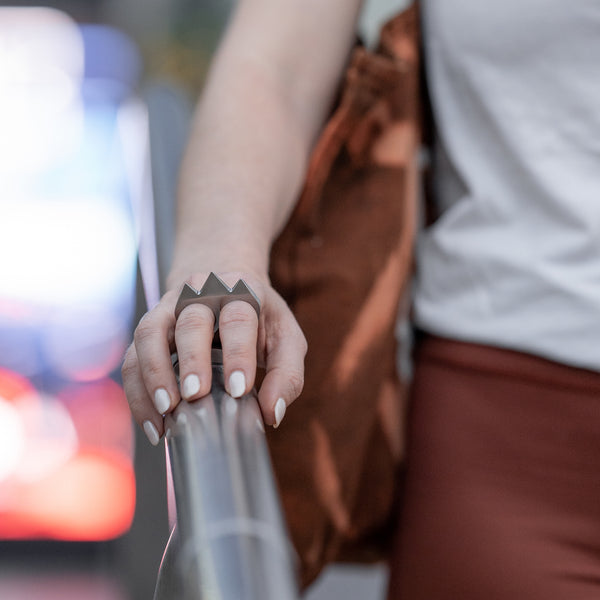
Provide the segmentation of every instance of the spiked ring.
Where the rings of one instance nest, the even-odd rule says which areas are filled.
[[[198,291],[188,284],[184,284],[182,291],[177,301],[175,309],[175,317],[178,318],[183,309],[189,305],[198,303],[206,305],[213,311],[215,318],[215,332],[218,328],[219,318],[220,312],[225,305],[234,301],[244,301],[251,305],[259,317],[260,313],[260,303],[256,295],[245,282],[240,278],[233,288],[229,288],[218,276],[211,272],[200,290]]]

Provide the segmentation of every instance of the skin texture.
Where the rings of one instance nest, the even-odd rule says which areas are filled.
[[[171,351],[178,350],[182,388],[190,400],[202,397],[210,390],[210,348],[213,326],[213,313],[203,305],[187,306],[175,323],[174,307],[184,281],[199,289],[212,270],[231,287],[242,277],[261,300],[260,321],[251,306],[243,302],[231,302],[221,312],[220,325],[226,386],[232,395],[239,396],[253,388],[257,363],[267,371],[258,395],[265,423],[278,426],[284,410],[302,391],[307,343],[287,305],[271,286],[268,277],[268,258],[271,244],[287,220],[299,192],[310,151],[330,107],[353,40],[361,0],[240,0],[215,58],[193,122],[190,140],[183,162],[178,197],[178,220],[173,264],[167,282],[168,292],[140,321],[122,367],[125,391],[134,417],[154,443],[153,427],[160,437],[164,431],[162,414],[173,410],[181,399],[170,362]]]

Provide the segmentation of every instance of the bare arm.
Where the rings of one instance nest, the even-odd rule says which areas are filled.
[[[163,426],[160,414],[173,409],[180,399],[170,365],[169,353],[175,344],[179,353],[184,397],[189,400],[206,394],[210,388],[210,342],[213,316],[205,306],[186,307],[176,325],[172,312],[178,292],[184,280],[199,288],[212,269],[231,285],[242,276],[258,293],[263,307],[259,324],[250,306],[241,302],[229,303],[220,318],[225,374],[231,394],[237,396],[252,388],[257,359],[266,364],[267,376],[258,395],[266,422],[277,425],[287,404],[293,401],[302,388],[303,360],[306,349],[304,338],[285,303],[270,286],[268,278],[268,255],[272,241],[288,217],[301,184],[309,152],[330,105],[352,41],[361,0],[241,0],[215,59],[195,116],[190,141],[183,164],[178,201],[178,220],[174,261],[168,280],[169,292],[138,326],[134,343],[127,354],[123,370],[125,387],[133,414],[148,434],[149,421],[160,436]]]
[[[219,244],[222,240],[239,249],[251,262],[250,266],[265,272],[270,243],[288,215],[302,179],[308,153],[330,104],[351,44],[359,2],[355,0],[247,0],[241,2],[215,61],[195,119],[191,140],[182,173],[179,209],[178,242],[172,279],[178,280],[177,273],[199,249],[197,237]],[[214,222],[224,225],[215,229]]]

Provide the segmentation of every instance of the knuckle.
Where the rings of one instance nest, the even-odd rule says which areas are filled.
[[[141,343],[156,335],[166,332],[174,321],[174,315],[164,304],[160,303],[153,309],[144,315],[138,324],[134,332],[134,340],[136,344]]]
[[[196,331],[203,328],[212,327],[212,322],[213,320],[207,311],[205,306],[203,310],[199,308],[201,307],[189,306],[181,312],[176,324],[176,332],[185,334]]]
[[[155,381],[161,379],[162,374],[162,369],[160,364],[150,359],[144,366],[143,371],[144,379],[151,381]]]
[[[250,309],[254,312],[252,308],[244,303],[236,302],[237,303],[232,303],[223,308],[220,315],[220,327],[230,328],[231,327],[247,327],[251,326],[253,322],[253,318],[249,311]]]
[[[141,426],[145,420],[150,419],[153,415],[153,411],[149,409],[147,403],[144,398],[140,397],[135,397],[129,401],[129,407],[132,415],[136,422]]]
[[[298,330],[296,335],[297,339],[297,342],[301,351],[303,357],[306,356],[308,349],[308,342],[305,335],[304,334],[300,329],[298,326]]]
[[[250,348],[240,343],[234,343],[228,345],[225,350],[226,357],[228,361],[238,363],[244,362],[242,363],[250,362],[256,351],[254,347]]]
[[[137,345],[146,341],[146,340],[154,335],[156,331],[151,322],[149,318],[148,318],[138,324],[134,332],[134,340]]]
[[[296,398],[301,394],[304,386],[304,376],[303,372],[296,370],[291,370],[288,375],[287,379],[290,391],[294,400]]]
[[[308,349],[308,342],[304,333],[296,321],[290,322],[282,322],[278,323],[273,333],[274,333],[273,338],[276,343],[280,343],[285,341],[293,343],[294,350],[298,352],[303,358],[306,356]]]
[[[280,338],[289,338],[303,337],[304,335],[300,326],[294,317],[290,314],[290,318],[282,318],[273,323],[274,334]]]
[[[146,406],[143,398],[136,396],[132,397],[128,396],[128,400],[131,412],[135,418],[139,419],[144,412],[146,408]]]
[[[122,365],[121,372],[123,379],[128,379],[134,376],[137,370],[137,362],[129,352],[126,356]]]
[[[187,348],[178,349],[178,353],[179,367],[182,371],[184,363],[189,367],[192,364],[197,364],[206,360],[207,360],[207,355],[200,351],[196,348]]]
[[[181,289],[171,289],[166,292],[162,297],[161,304],[165,304],[169,306],[174,303],[181,293]]]

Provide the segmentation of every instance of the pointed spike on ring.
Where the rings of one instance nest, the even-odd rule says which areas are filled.
[[[175,315],[177,319],[184,307],[193,302],[198,298],[199,294],[192,286],[187,283],[185,283],[176,304],[175,311]]]
[[[181,295],[183,297],[188,298],[193,298],[199,294],[199,292],[192,286],[189,283],[185,283],[182,290]]]
[[[232,289],[230,296],[232,301],[236,299],[242,300],[250,304],[255,310],[258,316],[260,313],[260,302],[257,296],[245,282],[244,280],[240,279],[235,285]]]
[[[199,293],[200,296],[219,295],[231,293],[231,289],[213,272],[211,272],[202,287]]]
[[[177,319],[184,308],[190,304],[201,303],[209,307],[213,312],[215,319],[215,332],[218,328],[218,323],[221,310],[225,304],[237,300],[245,301],[251,305],[259,317],[260,313],[260,301],[256,295],[243,279],[239,279],[233,288],[230,288],[212,271],[199,292],[195,290],[192,286],[186,283],[183,288],[175,308],[175,318]]]
[[[252,293],[251,291],[243,279],[239,279],[232,289],[232,293],[237,294]]]

